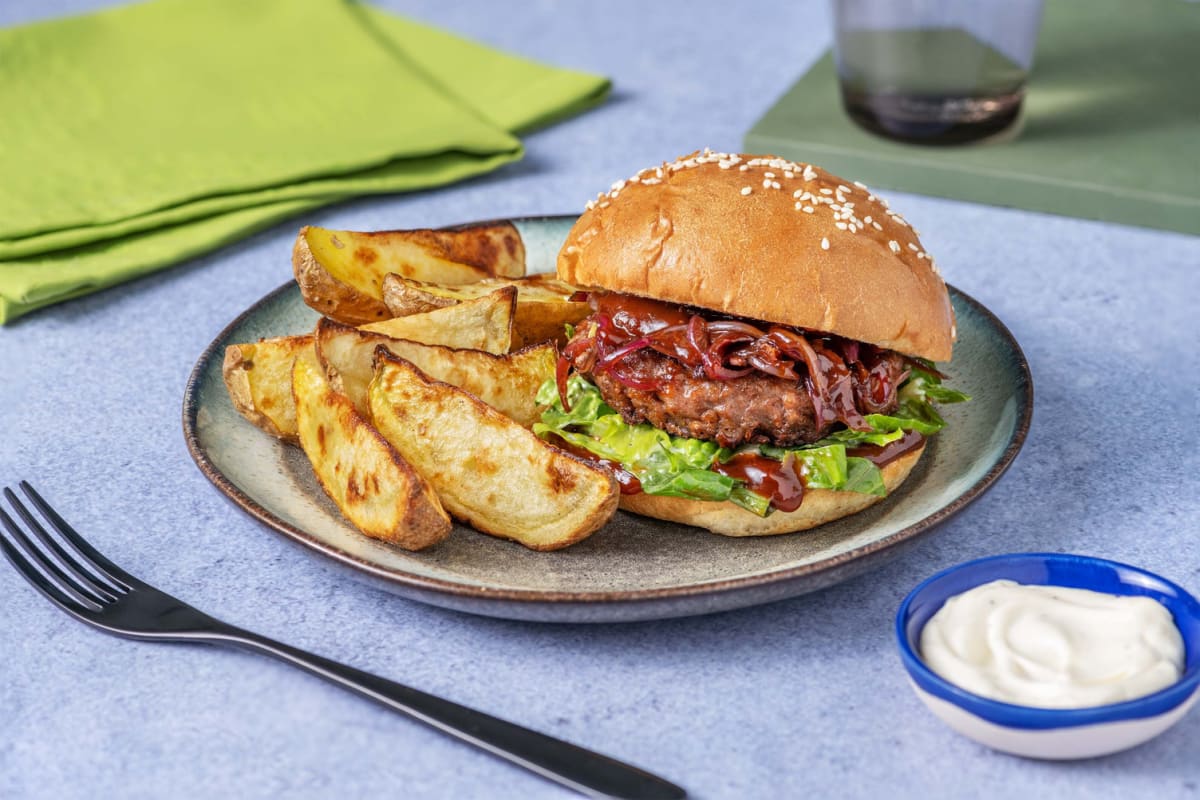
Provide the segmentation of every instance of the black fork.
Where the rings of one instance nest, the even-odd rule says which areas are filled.
[[[635,798],[685,798],[682,788],[625,763],[432,695],[301,650],[220,621],[147,584],[112,563],[80,536],[27,482],[20,481],[20,489],[58,536],[52,536],[11,488],[2,491],[22,525],[0,506],[0,521],[10,536],[0,535],[0,549],[26,580],[57,606],[83,622],[113,634],[141,640],[226,644],[267,654],[412,717],[583,794],[594,797]]]

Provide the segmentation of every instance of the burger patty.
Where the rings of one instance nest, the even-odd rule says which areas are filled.
[[[645,422],[674,435],[714,441],[724,447],[734,447],[748,443],[767,443],[783,446],[794,446],[817,441],[839,424],[833,420],[818,422],[815,418],[813,402],[804,383],[756,373],[731,380],[716,380],[695,376],[690,369],[671,358],[651,350],[642,350],[631,354],[622,361],[621,369],[624,374],[660,381],[662,387],[651,392],[630,388],[603,371],[589,375],[607,401],[630,424]],[[882,413],[894,410],[895,400]]]

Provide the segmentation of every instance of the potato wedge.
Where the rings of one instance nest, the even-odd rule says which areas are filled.
[[[525,427],[530,427],[539,418],[540,408],[534,399],[542,382],[555,375],[556,349],[548,343],[531,347],[511,354],[495,355],[479,350],[464,350],[394,338],[349,327],[328,319],[321,319],[314,334],[318,358],[328,373],[339,376],[342,390],[363,416],[369,415],[367,388],[374,375],[374,351],[379,346],[411,362],[429,377],[445,382],[469,392]]]
[[[507,286],[476,299],[418,314],[381,321],[362,326],[363,330],[396,338],[460,348],[481,350],[497,354],[506,353],[511,349],[512,325],[517,289]]]
[[[256,343],[234,344],[226,348],[222,369],[224,381],[235,409],[250,422],[273,436],[294,441],[297,435],[295,407],[292,396],[292,367],[297,355],[313,349],[313,338],[310,334],[264,339]]]
[[[482,296],[510,284],[518,289],[518,300],[566,301],[578,290],[575,286],[559,280],[551,273],[544,273],[518,278],[485,278],[469,284],[445,284],[419,280],[395,273],[384,276],[382,285],[384,302],[395,317],[426,311]]]
[[[431,487],[368,422],[359,415],[346,397],[335,391],[310,349],[294,359],[292,382],[300,445],[308,457],[321,486],[350,522],[366,535],[411,550],[423,549],[447,537],[453,524]]]
[[[293,270],[305,302],[317,311],[347,324],[359,325],[391,317],[381,295],[384,275],[395,273],[420,280],[449,284],[470,283],[491,276],[519,276],[524,274],[524,247],[516,228],[507,222],[449,230],[424,230],[369,232],[340,231],[307,226],[300,230],[293,248]]]
[[[515,350],[539,343],[551,342],[565,345],[567,341],[566,324],[576,325],[591,313],[590,307],[585,303],[554,301],[532,300],[522,301],[519,295],[514,314],[511,349]]]
[[[397,274],[386,275],[383,281],[384,301],[393,315],[398,317],[437,309],[475,298],[507,284],[517,288],[517,301],[513,321],[513,349],[550,340],[565,344],[565,325],[579,322],[590,313],[589,305],[581,302],[570,302],[569,297],[578,289],[547,273],[514,279],[486,279],[476,283],[456,286],[436,284],[414,280]]]
[[[534,550],[556,550],[582,540],[603,525],[616,510],[620,494],[612,476],[543,442],[534,434],[470,394],[444,383],[428,379],[412,364],[381,349],[377,351],[376,376],[368,390],[369,404],[376,427],[434,487],[448,511],[483,532],[518,542]]]

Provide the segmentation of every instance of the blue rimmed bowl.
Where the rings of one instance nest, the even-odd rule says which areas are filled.
[[[1137,567],[1093,557],[1065,554],[1028,553],[995,556],[972,561],[944,570],[921,583],[900,604],[895,623],[900,656],[916,694],[932,712],[959,733],[995,749],[1021,756],[1043,759],[1081,759],[1110,754],[1145,742],[1173,726],[1200,698],[1200,601],[1172,582]],[[1080,709],[1046,709],[1004,703],[965,691],[933,672],[920,658],[919,643],[923,627],[950,597],[1000,578],[1022,583],[1087,589],[1110,594],[1150,597],[1167,607],[1181,633],[1185,650],[1184,671],[1178,682],[1155,693],[1129,701]]]

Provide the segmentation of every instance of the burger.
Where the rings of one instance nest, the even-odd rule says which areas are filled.
[[[949,361],[956,336],[955,318],[945,284],[911,226],[868,188],[807,164],[771,157],[705,151],[638,172],[588,203],[557,256],[558,278],[584,288],[575,299],[589,302],[591,314],[568,331],[555,378],[542,385],[537,400],[546,407],[534,430],[539,436],[610,471],[622,486],[621,508],[734,536],[776,534],[804,530],[862,510],[892,492],[911,473],[931,437],[945,425],[934,404],[968,399],[942,383],[945,376],[933,363]]]

